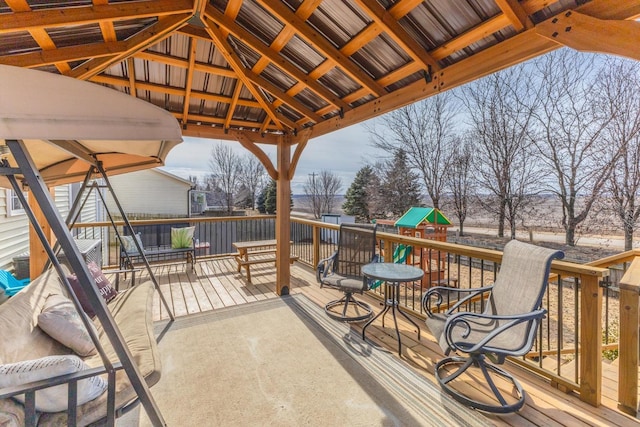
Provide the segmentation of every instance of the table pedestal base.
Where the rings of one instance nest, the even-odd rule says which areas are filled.
[[[384,299],[385,307],[374,317],[365,324],[362,330],[362,339],[365,340],[365,332],[367,327],[379,317],[382,316],[382,325],[384,328],[384,317],[391,308],[398,342],[398,353],[401,357],[401,337],[398,326],[397,320],[396,311],[406,318],[407,320],[417,328],[418,340],[420,340],[420,327],[405,313],[401,310],[398,304],[399,282],[385,282],[385,294]]]

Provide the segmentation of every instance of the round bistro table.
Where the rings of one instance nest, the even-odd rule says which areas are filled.
[[[379,317],[382,316],[382,325],[384,328],[384,317],[390,309],[393,316],[398,342],[398,352],[401,356],[401,336],[398,327],[396,315],[396,311],[403,315],[407,320],[417,328],[419,341],[420,337],[420,328],[407,314],[400,310],[399,304],[399,287],[400,283],[417,281],[422,279],[424,272],[423,270],[406,264],[388,263],[371,263],[362,267],[362,271],[363,275],[370,279],[384,281],[384,303],[385,307],[374,317],[365,324],[362,330],[362,338],[365,339],[365,331],[368,326]]]

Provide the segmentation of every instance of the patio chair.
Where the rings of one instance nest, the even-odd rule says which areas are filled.
[[[447,356],[453,351],[464,355],[447,357],[436,363],[435,375],[442,388],[459,402],[483,411],[497,413],[507,413],[517,411],[524,405],[525,397],[523,388],[513,376],[496,365],[503,364],[507,356],[524,356],[532,348],[538,326],[547,311],[541,307],[543,296],[547,287],[550,268],[553,259],[564,258],[563,252],[544,248],[513,240],[505,246],[501,267],[494,284],[481,288],[455,290],[466,295],[445,312],[436,313],[432,306],[439,307],[450,288],[444,287],[432,287],[423,297],[423,307],[427,315],[426,324]],[[465,395],[453,387],[451,382],[467,371],[471,367],[479,368],[488,384],[496,401],[481,402]],[[515,394],[509,404],[494,382],[493,375],[501,377],[513,386]],[[483,303],[484,309],[483,313],[459,311],[464,307],[488,293],[488,298]]]
[[[321,287],[327,286],[344,292],[344,297],[325,304],[325,311],[330,318],[345,322],[354,322],[363,321],[369,318],[373,312],[372,308],[367,304],[354,298],[353,293],[361,294],[369,288],[369,280],[364,277],[361,271],[362,266],[377,261],[376,246],[376,224],[363,224],[344,223],[340,225],[338,248],[331,257],[321,260],[317,267],[317,277]]]
[[[30,281],[29,279],[24,279],[20,280],[16,278],[8,271],[4,270],[0,270],[0,286],[4,291],[5,295],[10,296],[14,295],[28,285]]]

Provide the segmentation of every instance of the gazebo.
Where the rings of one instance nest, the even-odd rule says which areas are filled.
[[[583,51],[609,53],[640,59],[640,0],[619,1],[615,0],[567,1],[516,0],[436,2],[417,0],[382,1],[360,0],[335,1],[227,0],[217,1],[185,0],[65,1],[9,0],[0,5],[0,64],[43,70],[97,83],[169,110],[179,123],[184,136],[236,141],[259,158],[272,178],[277,180],[277,205],[287,207],[290,200],[290,183],[306,144],[314,139],[466,83],[563,46]],[[289,293],[290,222],[289,209],[277,209],[277,285],[279,294]],[[261,148],[262,144],[277,145],[277,157],[274,163]],[[32,247],[31,254],[42,252]]]

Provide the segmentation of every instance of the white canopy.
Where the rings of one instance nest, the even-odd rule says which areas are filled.
[[[10,66],[0,65],[0,147],[9,139],[23,140],[28,150],[47,185],[53,186],[82,180],[93,163],[100,160],[108,175],[155,167],[163,165],[168,152],[182,140],[179,123],[170,113],[141,100],[99,85],[51,73]],[[17,166],[9,152],[0,156],[9,160],[10,167]],[[0,176],[0,186],[10,187],[7,179]]]

